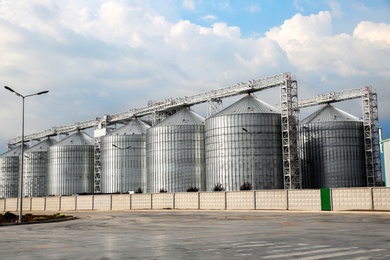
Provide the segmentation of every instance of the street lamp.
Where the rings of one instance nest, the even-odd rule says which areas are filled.
[[[19,221],[21,224],[22,220],[22,215],[23,206],[22,208],[23,190],[23,168],[24,162],[23,164],[24,158],[24,106],[25,108],[24,102],[25,98],[37,95],[40,95],[48,93],[50,91],[42,91],[37,93],[31,94],[24,96],[7,86],[4,86],[4,88],[14,93],[18,96],[22,98],[22,132],[21,139],[22,137],[21,144],[21,150],[20,155],[21,161],[20,166],[21,164],[20,174],[19,195]]]
[[[251,132],[246,129],[247,128],[242,128],[243,131],[251,135],[251,155],[252,159],[251,170],[251,182],[253,189],[255,189],[254,176],[254,143],[253,145],[254,139],[254,135],[262,133],[263,132]]]
[[[124,187],[123,182],[124,168],[125,168],[123,164],[123,159],[125,158],[122,158],[121,166],[120,177],[121,177],[120,182],[120,193],[123,193]],[[120,147],[114,144],[112,144],[112,146],[120,150],[126,150],[130,148],[132,147],[130,146],[124,147]]]

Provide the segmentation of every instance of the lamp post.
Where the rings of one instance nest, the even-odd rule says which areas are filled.
[[[7,86],[4,86],[4,88],[11,92],[15,93],[18,96],[22,98],[22,122],[21,149],[20,156],[21,160],[20,165],[21,166],[20,173],[19,195],[19,221],[21,224],[22,220],[22,215],[23,206],[22,208],[23,190],[23,176],[24,156],[24,106],[25,98],[37,95],[40,95],[48,93],[50,91],[42,91],[37,93],[26,95],[24,96]]]
[[[242,128],[243,131],[251,135],[251,156],[252,160],[251,169],[251,180],[252,188],[255,189],[254,176],[254,144],[253,146],[254,136],[255,134],[259,134],[263,132],[251,132],[246,129],[247,128]]]
[[[123,178],[124,172],[123,174],[124,168],[125,168],[123,164],[123,160],[122,159],[121,166],[121,173],[120,177],[121,175],[120,184],[120,193],[123,193],[123,188],[124,190],[123,183]],[[126,150],[130,148],[132,147],[130,146],[124,147],[120,147],[114,144],[112,144],[112,146],[120,150]]]

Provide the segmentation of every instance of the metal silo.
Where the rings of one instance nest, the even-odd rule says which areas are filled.
[[[134,119],[127,124],[109,134],[109,135],[102,137],[101,144],[101,193],[126,193],[129,191],[136,191],[139,187],[146,193],[146,131],[150,126],[138,119]]]
[[[182,192],[191,187],[196,187],[200,190],[204,190],[204,178],[205,174],[204,153],[204,118],[198,115],[188,108],[185,108],[161,122],[161,123],[148,129],[147,134],[147,168],[148,192],[156,193],[163,189],[169,192]]]
[[[49,138],[36,144],[24,152],[24,159],[23,176],[24,186],[23,195],[30,197],[38,197],[47,195],[47,186],[48,164],[48,148],[53,145],[57,142]]]
[[[6,152],[0,156],[0,198],[14,198],[18,197],[19,193],[18,194],[19,189],[20,163],[20,159],[21,147],[19,146]]]
[[[252,185],[252,189],[278,189],[283,188],[283,168],[281,121],[281,114],[273,107],[248,94],[248,95],[206,120],[205,130],[206,174],[207,191],[213,190],[216,184],[221,184],[224,189],[228,191],[240,190],[241,185],[248,182]]]
[[[48,155],[48,163],[49,167],[48,172],[48,195],[70,195],[80,193],[92,193],[94,189],[94,139],[82,132],[78,132],[71,135],[49,148]]]
[[[363,122],[356,117],[328,104],[323,107],[308,117],[302,120],[300,124],[300,137],[302,144],[302,151],[301,156],[302,162],[301,169],[302,167],[303,188],[325,188],[348,187],[358,187],[367,186],[365,170],[365,158]]]

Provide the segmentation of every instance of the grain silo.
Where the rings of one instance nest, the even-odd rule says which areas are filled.
[[[195,187],[200,190],[204,190],[204,178],[205,174],[204,153],[204,118],[198,115],[188,108],[184,108],[175,114],[167,118],[159,124],[148,129],[147,134],[147,170],[148,192],[156,193],[163,189],[169,192],[183,192],[191,187]]]
[[[102,137],[101,144],[101,193],[126,193],[129,191],[137,191],[140,187],[144,193],[146,190],[146,131],[150,126],[138,119],[134,119],[127,124],[110,133],[109,135]]]
[[[93,193],[94,189],[94,142],[93,138],[82,132],[76,132],[49,148],[48,155],[48,163],[49,167],[48,172],[48,195],[69,195],[83,193]]]
[[[20,160],[21,145],[17,147],[12,149],[6,152],[0,156],[0,198],[14,198],[18,197],[19,193]],[[26,150],[26,145],[25,148]]]
[[[283,188],[283,179],[281,119],[281,114],[273,107],[258,99],[252,95],[248,95],[206,120],[205,130],[206,174],[207,190],[210,191],[219,183],[225,190],[230,191],[240,190],[240,187],[245,183],[250,183],[253,189],[278,189]]]
[[[24,163],[23,174],[24,186],[23,195],[30,197],[38,197],[47,195],[47,186],[48,164],[48,150],[50,146],[55,145],[56,141],[49,138],[36,144],[24,152]]]
[[[302,167],[303,188],[325,188],[348,187],[358,187],[367,186],[365,167],[364,133],[363,122],[356,117],[328,104],[323,107],[300,122],[300,139],[302,143]]]

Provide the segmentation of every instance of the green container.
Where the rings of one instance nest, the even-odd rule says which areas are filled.
[[[331,192],[330,188],[324,188],[320,190],[321,198],[321,207],[322,211],[331,211]]]

